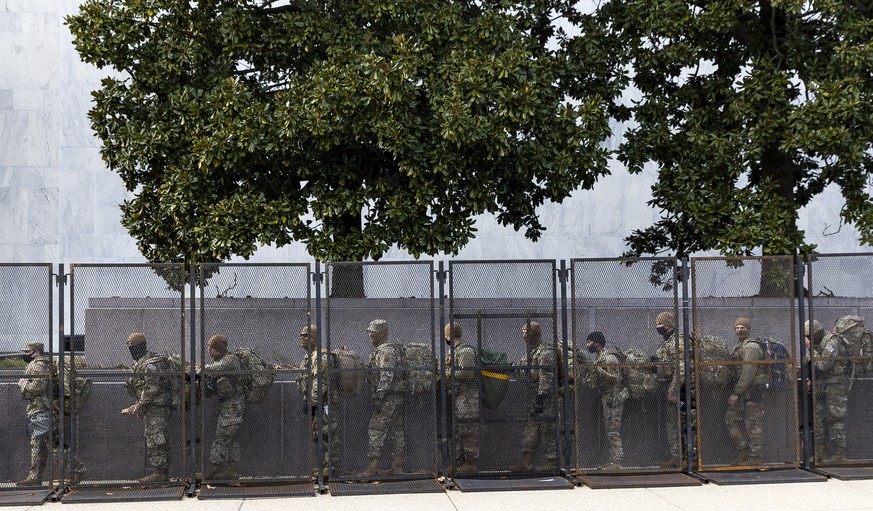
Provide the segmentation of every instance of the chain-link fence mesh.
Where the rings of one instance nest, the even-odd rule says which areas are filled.
[[[557,370],[562,341],[558,334],[560,321],[557,308],[557,275],[555,261],[449,261],[449,321],[458,323],[461,336],[455,334],[446,367],[450,400],[452,443],[450,463],[458,475],[498,471],[514,473],[558,472],[560,463],[558,374]]]
[[[809,371],[811,378],[807,394],[813,429],[813,460],[816,466],[870,463],[873,458],[873,376],[873,335],[865,322],[873,316],[873,257],[869,254],[812,256],[808,258],[808,317],[812,324],[804,333],[809,336]]]
[[[58,449],[58,421],[52,412],[55,407],[54,381],[51,376],[51,360],[57,360],[57,345],[53,343],[52,304],[53,289],[52,280],[52,266],[47,264],[0,264],[0,343],[2,354],[0,361],[0,405],[4,411],[0,429],[6,433],[1,440],[5,463],[0,464],[0,489],[15,488],[17,483],[47,488],[60,475]],[[30,343],[42,343],[45,354],[29,361],[22,360],[22,352]]]
[[[694,345],[698,456],[696,468],[708,470],[760,467],[798,467],[800,460],[797,395],[797,359],[794,260],[791,256],[754,258],[704,258],[692,260],[692,289],[694,328]]]
[[[437,418],[436,401],[437,379],[435,351],[436,330],[433,262],[333,263],[326,266],[325,287],[327,296],[325,345],[330,354],[326,372],[328,395],[323,398],[325,406],[318,417],[326,430],[325,461],[329,467],[331,480],[375,480],[434,476],[437,471]]]
[[[307,353],[298,341],[300,333],[312,320],[309,264],[224,264],[201,266],[201,275],[208,275],[198,289],[197,358],[202,398],[198,407],[198,464],[204,482],[239,480],[271,480],[307,477],[316,465],[304,382]]]
[[[186,341],[184,287],[187,277],[182,265],[73,265],[70,269],[70,331],[72,340],[67,353],[76,359],[76,372],[72,374],[74,391],[90,380],[91,396],[72,411],[70,443],[78,460],[85,464],[89,473],[82,484],[110,484],[137,479],[156,483],[184,479],[189,473],[188,429],[184,411],[184,366],[192,357]]]
[[[573,397],[576,421],[575,470],[584,473],[613,472],[642,472],[678,470],[681,459],[681,429],[679,399],[667,400],[671,384],[681,389],[683,381],[679,369],[681,336],[673,334],[681,330],[681,318],[677,313],[676,259],[588,259],[571,261],[571,353],[575,353]],[[669,330],[657,332],[656,325],[661,320]]]

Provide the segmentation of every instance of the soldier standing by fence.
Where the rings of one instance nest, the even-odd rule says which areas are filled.
[[[241,374],[242,366],[240,359],[232,353],[228,353],[228,340],[224,335],[218,334],[212,336],[207,343],[207,350],[214,362],[204,367],[200,374],[206,381],[206,397],[217,396],[220,402],[217,412],[216,430],[209,457],[209,466],[204,476],[206,480],[218,478],[227,479],[239,479],[240,446],[238,436],[247,406],[245,390],[242,380],[245,375]],[[219,476],[219,472],[226,461],[228,470]]]

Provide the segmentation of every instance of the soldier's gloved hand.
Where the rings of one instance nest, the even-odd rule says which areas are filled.
[[[302,404],[301,411],[304,415],[308,413],[309,413],[310,406],[306,400],[304,400]]]
[[[379,393],[374,393],[373,396],[372,401],[374,410],[377,410],[381,408],[381,406],[383,399],[383,395]]]
[[[534,414],[542,414],[544,410],[544,406],[546,395],[544,394],[537,394],[535,402],[533,408]]]

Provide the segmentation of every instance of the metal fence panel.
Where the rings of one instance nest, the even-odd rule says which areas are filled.
[[[89,378],[93,383],[92,395],[84,405],[72,410],[71,431],[68,440],[77,456],[88,468],[90,475],[82,484],[118,484],[145,477],[159,483],[166,479],[183,480],[190,472],[189,433],[184,416],[184,364],[192,358],[187,346],[183,320],[186,311],[183,290],[187,277],[182,265],[97,265],[81,264],[70,267],[70,333],[73,340],[66,353],[76,360],[75,377]],[[168,364],[166,355],[176,355],[180,367]],[[140,372],[132,374],[135,363],[133,356],[139,356]],[[144,335],[130,337],[135,331]],[[144,356],[138,350],[148,350]],[[128,347],[129,340],[136,346]]]
[[[561,461],[558,423],[560,403],[557,388],[557,370],[562,341],[558,333],[560,319],[557,310],[557,275],[555,261],[449,261],[449,321],[460,324],[463,336],[454,342],[446,365],[452,397],[451,416],[452,456],[449,462],[458,475],[497,471],[511,473],[558,472]],[[478,381],[464,382],[465,359],[484,349],[506,355],[505,361],[492,366],[486,365],[486,358],[480,355],[473,372]]]
[[[715,470],[746,468],[787,468],[800,466],[800,448],[796,392],[797,356],[794,278],[794,259],[787,257],[707,258],[692,259],[692,291],[694,326],[695,385],[696,389],[698,469]]]
[[[809,387],[810,411],[813,421],[813,460],[816,466],[852,464],[867,464],[873,461],[873,349],[873,327],[866,323],[873,315],[873,254],[850,254],[846,255],[816,255],[808,258],[808,318],[821,326],[821,334],[812,336],[809,351],[811,382]]]
[[[20,359],[20,350],[29,342],[41,342],[45,348],[45,356],[57,360],[57,345],[53,341],[52,306],[53,287],[52,282],[52,264],[0,264],[0,343],[4,356],[0,361],[0,407],[4,412],[0,422],[0,431],[6,432],[0,441],[0,449],[4,454],[4,462],[0,466],[0,489],[15,488],[15,481],[32,479],[37,487],[48,488],[60,473],[58,464],[60,457],[56,459],[58,440],[58,421],[54,420],[54,428],[46,426],[44,435],[34,428],[27,429],[28,421],[39,422],[38,406],[29,406],[32,401],[21,394],[21,383],[25,383],[32,389],[45,388],[49,408],[53,407],[56,395],[50,392],[53,386],[48,374],[32,374],[24,382],[26,362]],[[43,367],[38,361],[32,368]]]
[[[437,416],[436,404],[437,376],[435,364],[437,354],[433,263],[428,261],[406,262],[328,263],[325,274],[326,304],[324,344],[335,360],[324,375],[328,382],[328,396],[320,418],[328,432],[326,455],[332,481],[397,479],[436,476],[438,463]],[[356,354],[365,367],[357,368],[339,363],[338,350]],[[417,359],[414,353],[424,354]]]
[[[572,395],[575,409],[575,471],[582,473],[621,472],[655,472],[679,469],[681,460],[681,428],[679,402],[666,399],[673,374],[679,375],[680,337],[672,333],[681,330],[681,317],[677,314],[676,259],[661,259],[576,259],[571,261],[572,317],[571,351],[576,357],[573,391]],[[673,318],[672,330],[661,334],[655,330],[656,319],[666,312]],[[680,376],[676,381],[680,387],[683,381]],[[592,339],[590,352],[587,340]]]
[[[306,264],[223,264],[201,266],[200,274],[209,276],[201,282],[198,290],[197,357],[202,398],[197,408],[199,443],[197,464],[205,482],[238,480],[257,481],[309,477],[315,465],[315,449],[310,428],[310,409],[298,384],[306,374],[307,353],[298,341],[299,333],[312,322],[310,287],[310,266]],[[264,390],[255,390],[255,383],[263,372],[243,362],[250,356],[249,349],[264,362],[263,370],[271,373],[275,381],[264,380]],[[208,348],[222,346],[219,336],[223,336],[226,350]]]

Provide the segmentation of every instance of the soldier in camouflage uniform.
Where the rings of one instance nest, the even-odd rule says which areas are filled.
[[[452,348],[452,352],[446,357],[445,366],[450,401],[453,407],[453,431],[455,451],[455,473],[477,473],[480,450],[480,434],[479,427],[481,396],[477,369],[479,358],[476,349],[463,341],[463,333],[461,323],[453,322],[444,326],[444,339]]]
[[[139,482],[161,482],[169,480],[168,473],[170,454],[167,425],[175,404],[172,389],[165,376],[152,373],[161,373],[165,369],[162,365],[163,358],[147,350],[146,339],[143,333],[133,332],[126,341],[134,363],[132,370],[133,375],[128,381],[126,387],[129,395],[137,400],[133,405],[123,410],[123,414],[136,415],[144,420],[144,431],[149,463],[153,470],[151,474],[139,478]]]
[[[675,317],[672,312],[665,311],[658,314],[655,320],[655,327],[658,334],[662,336],[663,341],[656,350],[656,357],[659,362],[667,364],[658,367],[658,380],[667,384],[666,400],[670,403],[666,416],[666,431],[670,457],[661,464],[661,468],[679,468],[686,426],[686,420],[683,408],[687,398],[684,385],[685,379],[684,334],[675,332]],[[692,377],[690,397],[692,429],[692,436],[696,428],[696,410],[694,382]],[[694,369],[694,357],[692,352],[690,357],[692,373]]]
[[[630,394],[623,381],[621,368],[616,366],[621,363],[616,353],[605,349],[605,338],[602,332],[594,331],[586,339],[588,352],[597,356],[594,364],[588,367],[587,376],[588,383],[599,392],[601,402],[603,425],[609,445],[609,458],[606,464],[597,468],[604,470],[620,470],[623,459],[623,448],[621,436],[622,416],[624,404]]]
[[[220,402],[217,412],[216,430],[209,457],[209,466],[204,476],[207,480],[216,478],[227,479],[239,479],[240,446],[238,436],[247,406],[247,400],[241,372],[243,368],[240,359],[232,353],[228,353],[228,340],[223,334],[212,335],[207,344],[208,353],[214,362],[205,366],[200,372],[201,376],[206,382],[206,397],[217,396]],[[219,476],[219,472],[227,462],[227,470]]]
[[[339,404],[338,395],[334,391],[328,397],[327,372],[328,367],[331,362],[331,356],[327,348],[322,348],[320,353],[316,350],[317,346],[318,331],[316,325],[312,324],[303,327],[299,337],[300,347],[305,350],[307,354],[295,379],[298,388],[304,396],[305,406],[305,411],[311,418],[311,436],[313,443],[317,443],[319,435],[318,420],[318,407],[320,402],[323,406],[324,413],[321,435],[326,444],[326,451],[322,460],[322,474],[326,477],[329,471],[329,463],[332,462],[334,467],[339,466],[339,459],[338,438],[336,432],[336,418],[333,412]],[[321,373],[321,385],[324,390],[319,393],[318,377]],[[316,471],[313,476],[318,476]]]
[[[821,341],[811,347],[814,375],[814,444],[816,461],[825,463],[846,461],[846,418],[848,414],[848,396],[851,385],[849,351],[845,335],[855,335],[860,317],[851,315],[838,318],[831,334],[823,334]],[[834,453],[830,456],[826,456],[828,439],[834,443]],[[859,334],[863,334],[863,322]]]
[[[373,412],[368,429],[368,438],[369,442],[367,455],[370,461],[367,470],[367,474],[378,474],[380,470],[380,461],[386,442],[391,444],[391,464],[388,474],[398,474],[403,471],[404,453],[406,444],[405,435],[404,414],[407,388],[403,375],[398,369],[402,364],[403,347],[399,343],[388,340],[388,325],[383,319],[376,319],[371,322],[367,329],[369,339],[373,347],[369,360],[370,375],[369,382],[372,387]]]
[[[557,470],[556,404],[555,380],[557,371],[555,350],[553,346],[542,341],[541,327],[537,321],[529,321],[522,325],[522,336],[526,344],[527,354],[516,362],[516,366],[535,366],[530,369],[517,370],[519,380],[528,382],[529,393],[534,394],[529,412],[529,418],[525,426],[522,443],[522,461],[508,468],[512,471],[534,471],[534,459],[536,451],[540,445],[544,448],[547,464],[535,467],[537,471]]]
[[[28,364],[25,370],[25,378],[18,380],[20,397],[27,401],[25,428],[30,439],[31,451],[31,466],[26,478],[17,482],[17,486],[38,486],[42,484],[42,476],[48,461],[51,438],[57,443],[57,419],[54,415],[50,394],[54,389],[56,376],[51,359],[44,354],[44,344],[39,342],[28,342],[22,350],[22,357]],[[71,456],[65,445],[64,453],[68,466],[72,463],[73,471],[72,483],[76,484],[86,477],[88,472],[83,464],[75,456]]]
[[[760,464],[763,444],[764,410],[763,402],[764,390],[769,382],[769,367],[765,364],[755,363],[765,359],[764,344],[750,337],[750,319],[741,316],[735,322],[735,331],[737,342],[731,354],[731,359],[743,362],[738,367],[739,375],[727,403],[725,422],[728,432],[738,453],[731,463],[735,466]]]

